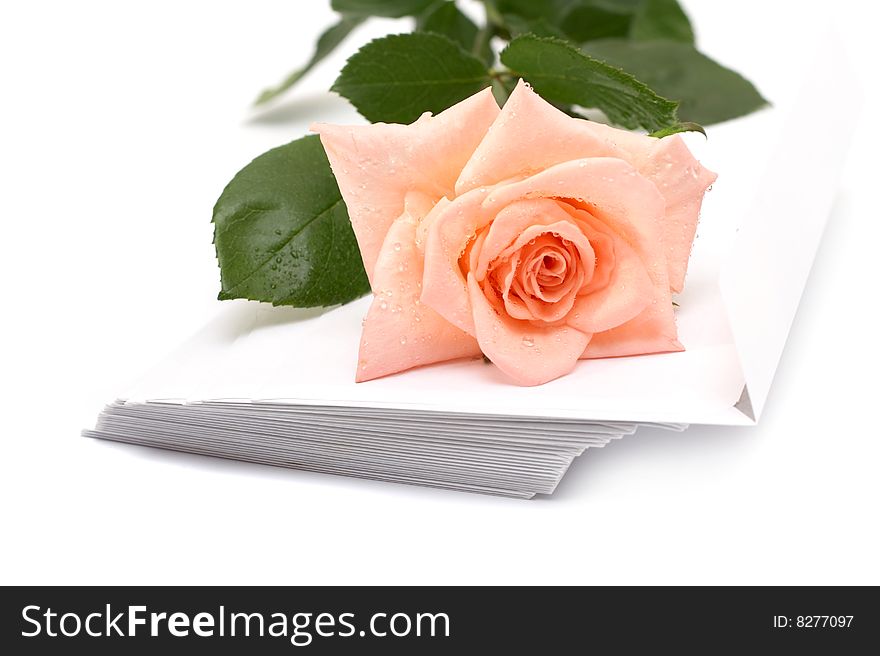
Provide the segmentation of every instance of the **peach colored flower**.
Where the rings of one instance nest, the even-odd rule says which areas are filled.
[[[704,192],[717,177],[697,162],[678,135],[657,139],[570,117],[549,105],[521,81],[500,111],[488,88],[433,117],[426,114],[411,125],[379,124],[352,127],[317,124],[311,128],[319,133],[346,204],[375,297],[364,323],[356,380],[364,381],[430,363],[484,354],[518,384],[541,384],[570,372],[579,359],[680,351],[670,292],[681,291]]]

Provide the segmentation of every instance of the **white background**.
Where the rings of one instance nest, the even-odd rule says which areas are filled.
[[[203,458],[82,439],[79,434],[130,377],[142,371],[214,315],[218,282],[209,221],[213,202],[229,178],[254,155],[302,134],[309,119],[356,120],[344,101],[323,94],[344,60],[343,52],[320,67],[295,96],[258,115],[248,109],[253,96],[307,57],[316,32],[332,20],[325,2],[259,1],[251,2],[156,2],[145,5],[94,1],[5,3],[0,11],[0,216],[2,451],[0,458],[0,583],[405,583],[841,583],[880,583],[878,372],[877,270],[880,216],[876,206],[877,168],[876,14],[867,2],[847,0],[823,8],[842,17],[853,64],[864,82],[866,104],[843,184],[761,423],[757,428],[692,428],[683,434],[645,431],[578,459],[553,497],[526,502],[341,478]],[[731,29],[731,6],[705,1],[687,2],[704,50],[760,81],[759,59],[785,47],[785,26],[780,24],[779,43],[755,43],[741,29]],[[830,97],[816,98],[816,123],[807,140],[835,139],[836,126],[853,118]],[[344,50],[400,25],[384,20],[357,34]],[[801,3],[789,2],[793,11],[816,11]]]

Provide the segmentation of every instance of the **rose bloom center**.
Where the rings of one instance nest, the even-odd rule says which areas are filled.
[[[586,221],[593,218],[588,212],[558,199],[520,200],[501,212],[492,223],[477,232],[460,260],[463,275],[473,272],[487,298],[497,311],[512,318],[543,325],[561,323],[574,305],[578,296],[594,291],[603,286],[596,276],[598,269],[613,265],[613,249],[607,237],[591,229]]]

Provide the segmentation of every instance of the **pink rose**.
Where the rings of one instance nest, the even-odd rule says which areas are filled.
[[[697,162],[678,135],[657,139],[570,117],[548,104],[521,81],[501,111],[488,88],[434,117],[426,114],[411,125],[379,124],[350,127],[319,124],[311,128],[319,133],[346,204],[375,297],[364,323],[356,380],[364,381],[430,363],[484,354],[516,383],[535,386],[570,372],[579,359],[680,351],[670,292],[681,291],[704,193],[716,176]]]

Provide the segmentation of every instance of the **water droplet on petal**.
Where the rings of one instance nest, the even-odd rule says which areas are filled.
[[[380,304],[380,309],[382,310],[386,310],[388,306],[386,302],[384,301],[383,300]]]
[[[530,337],[527,336],[522,338],[522,342],[523,346],[530,348],[534,346],[535,344],[534,340]]]
[[[401,248],[402,247],[400,242],[396,242],[393,246],[394,251],[400,252]]]
[[[401,336],[400,339],[400,343],[401,345],[405,345],[407,342],[407,337],[405,336]]]

